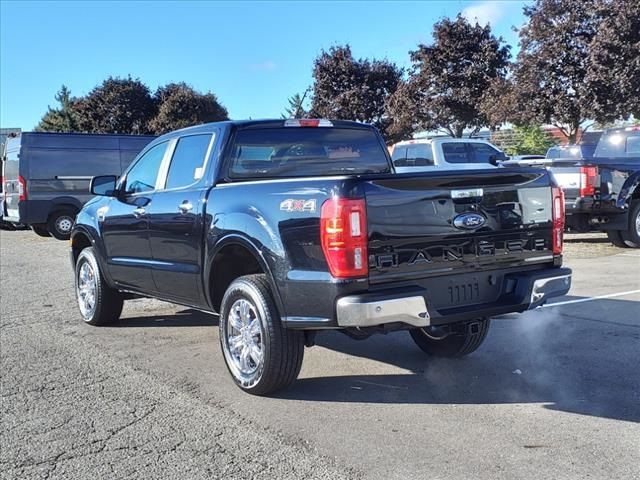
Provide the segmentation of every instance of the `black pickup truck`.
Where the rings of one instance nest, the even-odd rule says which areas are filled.
[[[71,257],[75,271],[77,300],[84,322],[99,326],[119,319],[124,300],[133,296],[154,297],[213,313],[219,312],[220,343],[228,369],[239,388],[254,394],[267,394],[293,383],[300,369],[305,345],[312,346],[316,331],[336,328],[360,340],[373,333],[405,329],[426,354],[458,357],[476,350],[486,336],[491,316],[535,308],[553,297],[568,293],[572,271],[562,267],[563,195],[545,170],[526,168],[396,174],[382,138],[373,127],[353,122],[304,119],[213,123],[177,131],[158,138],[146,147],[119,180],[112,176],[93,177],[91,188],[96,197],[80,211],[71,238]]]
[[[533,164],[546,167],[554,176],[558,184],[563,188],[565,196],[566,226],[571,231],[584,232],[599,230],[606,232],[610,240],[616,245],[622,247],[640,248],[640,125],[627,127],[614,128],[606,130],[591,153],[583,146],[555,147],[549,151],[546,159],[529,162],[529,166]]]

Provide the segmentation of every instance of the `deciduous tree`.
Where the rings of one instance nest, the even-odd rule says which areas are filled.
[[[109,77],[103,83],[92,90],[86,97],[79,99],[75,105],[80,130],[93,133],[114,133],[137,134],[150,133],[149,122],[155,116],[157,109],[156,104],[150,93],[149,88],[138,79]]]
[[[392,143],[399,134],[391,134],[389,128],[391,121],[386,111],[386,104],[389,97],[397,89],[402,77],[402,70],[387,60],[354,59],[349,45],[333,47],[323,52],[315,59],[313,73],[314,83],[312,89],[312,105],[310,116],[352,120],[373,124],[380,130],[387,142]]]
[[[549,133],[544,130],[538,125],[530,125],[528,126],[514,127],[513,135],[514,137],[514,143],[512,147],[506,149],[510,155],[545,155],[548,149],[555,144]]]
[[[588,119],[594,119],[593,101],[586,80],[589,69],[589,51],[591,43],[596,35],[600,19],[600,8],[601,0],[536,0],[535,4],[523,7],[528,22],[520,31],[520,50],[515,64],[514,77],[518,93],[518,102],[523,116],[530,122],[553,124],[561,130],[571,143],[575,143],[579,134],[581,125]]]
[[[216,96],[210,92],[203,94],[196,91],[190,86],[184,83],[174,83],[158,88],[154,96],[157,106],[157,114],[149,123],[149,129],[156,134],[160,134],[194,125],[211,122],[228,120],[228,113],[225,107],[220,104]]]
[[[435,24],[433,33],[434,41],[431,45],[420,44],[417,50],[409,53],[413,64],[407,84],[400,88],[389,102],[390,108],[389,112],[395,121],[403,125],[412,124],[415,130],[441,130],[455,137],[461,137],[466,129],[479,130],[482,126],[490,126],[490,120],[481,106],[486,92],[495,80],[505,78],[510,54],[510,47],[493,35],[489,25],[472,24],[459,14],[455,19],[445,19]]]
[[[632,113],[636,119],[640,119],[640,0],[610,0],[599,5],[602,19],[596,34],[590,43],[588,58],[589,66],[585,81],[587,100],[593,110],[595,119],[604,122],[620,119],[625,121]]]

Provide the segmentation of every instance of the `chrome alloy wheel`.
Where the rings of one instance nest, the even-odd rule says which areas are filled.
[[[639,209],[635,219],[635,223],[636,235],[640,236],[640,211]]]
[[[264,362],[264,335],[262,323],[256,307],[247,299],[239,299],[234,302],[228,314],[226,321],[224,342],[225,352],[236,378],[246,384],[252,383],[261,372]]]
[[[78,274],[76,290],[78,302],[81,313],[86,320],[91,319],[96,308],[97,278],[98,272],[94,271],[93,267],[89,262],[85,261],[81,266]]]

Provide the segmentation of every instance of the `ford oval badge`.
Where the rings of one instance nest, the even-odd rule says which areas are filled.
[[[463,229],[475,229],[480,227],[484,225],[486,221],[485,216],[475,213],[464,213],[457,216],[453,219],[453,224],[456,228]]]

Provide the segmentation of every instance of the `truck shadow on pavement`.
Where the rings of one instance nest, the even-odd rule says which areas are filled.
[[[278,397],[299,400],[390,404],[394,403],[453,404],[495,404],[542,403],[548,409],[640,423],[640,318],[636,318],[640,302],[621,300],[600,300],[558,307],[540,309],[507,319],[494,319],[487,339],[478,351],[462,359],[445,359],[426,356],[413,342],[407,332],[397,332],[386,335],[375,335],[365,340],[356,341],[338,332],[328,332],[317,336],[317,344],[327,349],[377,362],[371,366],[358,359],[344,358],[344,368],[338,367],[332,369],[346,372],[342,375],[300,379]],[[348,373],[366,368],[378,370],[380,374],[356,375]],[[395,373],[399,367],[407,372]]]
[[[164,315],[153,315],[127,316],[110,326],[118,328],[143,327],[195,327],[218,326],[218,316],[187,308],[177,312],[169,312]]]

